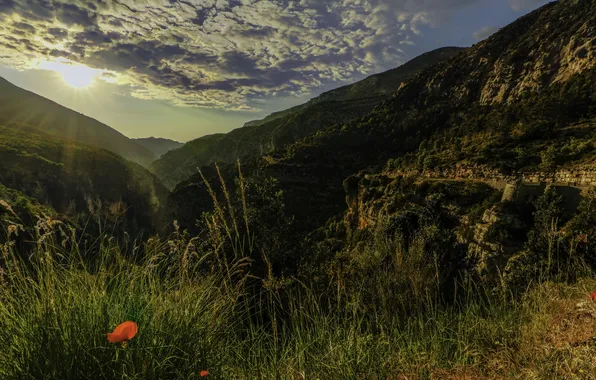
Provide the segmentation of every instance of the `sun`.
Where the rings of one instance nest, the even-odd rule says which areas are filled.
[[[46,70],[50,70],[60,74],[65,84],[74,89],[81,89],[89,87],[93,85],[98,77],[102,75],[102,70],[94,69],[84,65],[64,59],[61,59],[53,61],[48,61],[40,64],[39,68]]]
[[[81,65],[80,67],[74,66],[70,67],[62,72],[61,71],[62,77],[66,84],[74,88],[83,88],[91,86],[99,75],[96,71],[85,66]]]

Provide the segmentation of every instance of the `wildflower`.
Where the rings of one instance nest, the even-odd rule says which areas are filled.
[[[202,377],[206,377],[209,373],[210,372],[206,370],[202,370],[200,373],[201,378]]]
[[[126,347],[126,342],[134,337],[138,331],[138,327],[136,323],[131,321],[127,321],[120,324],[116,327],[112,333],[108,333],[107,336],[108,341],[112,343],[122,343],[122,348]]]
[[[590,296],[591,294],[591,297],[592,301],[596,301],[596,292],[591,292]]]

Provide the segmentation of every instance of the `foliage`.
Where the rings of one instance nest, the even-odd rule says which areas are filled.
[[[0,77],[0,126],[7,125],[27,130],[32,129],[38,133],[45,133],[57,138],[67,139],[92,146],[98,149],[106,149],[134,162],[144,165],[149,165],[154,158],[153,153],[117,131],[96,120],[62,106],[54,102],[13,85],[4,79]]]
[[[71,220],[87,224],[91,222],[87,229],[107,229],[109,225],[120,224],[123,230],[136,237],[137,234],[155,231],[162,222],[167,191],[161,184],[157,178],[138,165],[127,161],[115,154],[70,141],[58,139],[34,129],[25,129],[18,127],[0,126],[0,184],[53,209]],[[12,196],[13,201],[19,201]]]
[[[529,231],[524,249],[516,255],[510,259],[505,270],[505,280],[508,287],[525,287],[532,281],[559,279],[563,276],[572,276],[564,280],[573,279],[594,268],[595,263],[592,256],[589,242],[593,241],[593,232],[586,229],[587,224],[582,220],[591,218],[590,214],[593,210],[591,206],[594,196],[591,192],[585,196],[577,214],[571,218],[563,206],[563,199],[554,188],[549,188],[544,194],[536,200],[535,207],[533,228]]]
[[[208,370],[210,378],[335,378],[339,379],[443,376],[464,371],[475,376],[498,377],[531,373],[540,378],[574,376],[594,369],[590,354],[571,363],[554,348],[546,327],[562,318],[552,310],[560,310],[566,300],[575,306],[578,294],[585,296],[585,287],[593,288],[595,281],[574,287],[556,286],[546,283],[527,293],[520,301],[507,292],[493,293],[472,282],[463,280],[459,296],[449,303],[432,296],[427,290],[444,289],[447,283],[437,287],[425,281],[436,277],[436,227],[419,235],[407,251],[396,250],[391,268],[407,278],[396,279],[402,288],[384,288],[388,276],[368,277],[373,282],[350,290],[334,284],[324,289],[303,284],[285,291],[274,285],[275,277],[268,273],[260,293],[247,293],[251,271],[245,257],[220,255],[219,236],[208,240],[207,251],[199,251],[200,240],[178,231],[167,240],[150,239],[135,264],[126,258],[131,256],[112,239],[102,239],[98,256],[89,264],[78,251],[66,251],[53,239],[55,224],[45,224],[41,230],[30,262],[23,261],[11,241],[1,246],[3,262],[0,280],[0,346],[8,348],[0,352],[0,376],[4,378],[132,378],[197,378],[201,370]],[[132,320],[139,324],[139,333],[124,347],[108,343],[105,334],[124,320]],[[403,299],[401,304],[409,318],[401,318],[400,312],[373,300],[392,300],[399,296],[409,286],[409,300]],[[421,216],[423,224],[437,221],[431,205]],[[368,256],[389,242],[385,240],[359,251]],[[211,255],[218,259],[209,264]]]
[[[265,153],[280,150],[333,124],[348,122],[372,111],[377,104],[391,96],[401,83],[421,70],[433,64],[447,59],[460,52],[462,48],[446,47],[424,54],[397,68],[367,78],[359,82],[324,93],[304,104],[271,115],[262,120],[251,122],[226,134],[217,134],[205,136],[189,142],[182,147],[166,154],[152,164],[153,171],[171,188],[196,173],[196,168],[211,165],[216,162],[232,164],[238,159],[248,157],[257,157]]]

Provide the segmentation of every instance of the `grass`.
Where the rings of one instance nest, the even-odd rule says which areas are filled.
[[[196,379],[204,369],[212,379],[408,379],[547,378],[588,379],[596,370],[596,304],[587,295],[596,288],[596,277],[589,276],[571,284],[543,281],[520,295],[494,290],[467,279],[452,303],[440,302],[433,292],[420,287],[408,307],[382,279],[360,292],[343,292],[339,285],[324,289],[296,281],[288,288],[269,271],[267,278],[255,278],[251,271],[254,241],[242,237],[250,234],[246,214],[232,211],[230,196],[222,180],[224,200],[219,203],[214,194],[215,212],[204,217],[210,233],[203,239],[177,231],[168,239],[149,239],[140,247],[126,247],[104,234],[92,252],[81,252],[78,245],[59,240],[51,221],[39,222],[37,242],[30,256],[24,256],[9,239],[0,249],[0,379]],[[139,332],[125,347],[107,342],[106,334],[126,319],[138,322]],[[386,311],[392,306],[369,304],[373,292],[376,299],[400,299],[393,314]],[[243,207],[247,207],[241,191]],[[265,264],[268,256],[262,251]],[[400,275],[407,276],[405,268]]]
[[[48,238],[41,242],[27,263],[17,257],[9,245],[3,246],[4,264],[0,290],[0,347],[0,377],[8,379],[68,379],[125,378],[130,379],[197,378],[201,370],[210,370],[209,378],[237,379],[262,378],[279,379],[364,379],[483,378],[588,378],[595,370],[596,305],[588,297],[589,291],[596,289],[596,279],[584,279],[572,285],[545,282],[529,290],[520,301],[507,294],[491,294],[468,284],[469,295],[453,306],[440,306],[431,301],[407,319],[377,320],[366,305],[355,297],[336,305],[331,294],[317,294],[304,287],[285,303],[275,291],[262,291],[260,302],[251,303],[242,284],[233,284],[223,278],[223,273],[197,265],[188,269],[184,280],[180,274],[180,257],[170,257],[166,244],[159,244],[148,259],[136,264],[120,256],[119,247],[109,240],[103,241],[96,266],[85,268],[78,260],[60,261],[63,252]],[[124,348],[107,342],[105,334],[125,319],[137,321],[140,333]],[[256,311],[249,304],[259,305]],[[164,272],[166,262],[170,272]]]

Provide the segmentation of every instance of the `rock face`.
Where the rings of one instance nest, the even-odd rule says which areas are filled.
[[[583,167],[579,166],[571,169],[562,169],[550,171],[515,171],[508,173],[503,172],[484,165],[456,165],[455,167],[437,170],[425,170],[421,171],[417,170],[395,171],[390,175],[397,176],[417,176],[425,178],[431,178],[440,179],[444,178],[461,179],[480,180],[490,184],[495,188],[504,189],[507,184],[522,183],[526,183],[530,184],[539,183],[565,185],[575,187],[583,187],[596,186],[596,169],[592,165]]]
[[[475,45],[441,70],[430,71],[425,79],[425,90],[430,93],[439,95],[448,91],[460,101],[478,100],[482,104],[510,103],[515,101],[526,92],[539,91],[548,86],[569,80],[574,74],[586,71],[596,66],[596,21],[594,16],[596,4],[589,0],[571,0],[550,3],[503,28],[490,38]]]
[[[361,230],[369,228],[373,229],[377,226],[377,221],[385,216],[391,215],[393,206],[391,200],[398,196],[402,183],[401,178],[395,179],[382,174],[375,176],[365,174],[362,176],[354,176],[350,177],[344,181],[344,188],[346,195],[346,203],[348,207],[344,219],[348,229],[355,230]]]
[[[493,282],[498,280],[499,271],[503,269],[509,260],[522,246],[522,242],[513,240],[507,236],[506,232],[512,230],[523,230],[526,228],[525,224],[514,215],[501,211],[498,206],[494,206],[484,212],[481,222],[476,224],[471,224],[467,217],[463,217],[460,229],[458,231],[458,238],[459,242],[468,245],[468,259],[475,264],[475,269],[478,275],[486,281]]]
[[[565,170],[553,172],[536,172],[521,174],[503,174],[493,170],[466,167],[462,166],[450,171],[409,172],[409,173],[390,171],[378,174],[363,173],[348,177],[344,182],[347,209],[344,219],[347,231],[373,230],[391,217],[407,211],[408,204],[420,202],[424,189],[434,185],[434,193],[448,194],[449,190],[456,195],[449,198],[450,208],[459,218],[460,222],[457,231],[458,242],[468,247],[468,258],[475,266],[478,276],[490,282],[495,282],[510,258],[523,247],[532,216],[531,204],[550,188],[554,188],[562,197],[564,207],[571,213],[575,213],[584,193],[596,188],[596,183],[592,183],[595,171],[587,169]],[[484,210],[480,220],[473,221],[468,214],[474,205],[480,205],[490,193],[487,188],[499,195],[500,201]],[[479,194],[470,202],[457,196],[456,187],[462,188],[461,194]],[[413,192],[411,186],[419,186]],[[545,183],[544,179],[552,181]]]
[[[596,112],[592,83],[596,83],[595,46],[596,1],[559,1],[545,6],[502,29],[488,39],[448,59],[426,68],[399,85],[392,97],[379,104],[370,113],[343,124],[322,124],[316,133],[293,144],[281,151],[272,152],[257,165],[261,173],[276,178],[284,196],[287,210],[305,230],[314,230],[331,218],[341,216],[347,211],[350,224],[356,228],[373,225],[380,214],[394,212],[392,204],[400,195],[399,187],[379,186],[372,182],[386,175],[390,184],[400,175],[409,176],[408,168],[428,165],[412,165],[423,156],[423,146],[457,145],[449,162],[481,163],[486,166],[457,166],[436,172],[410,171],[414,176],[464,180],[503,191],[508,187],[506,198],[532,192],[548,184],[580,188],[594,185],[594,165],[581,167],[579,158],[559,170],[540,172],[529,170],[510,172],[498,168],[533,168],[540,164],[540,153],[555,142],[564,139],[589,143],[588,154],[593,154],[592,135]],[[513,164],[518,158],[517,148],[523,152],[532,143],[538,162]],[[401,159],[406,168],[404,173],[384,173],[388,159]],[[561,132],[580,124],[588,126],[583,130],[576,130],[572,136]],[[504,165],[496,165],[496,157],[504,146],[512,150],[499,158]],[[519,139],[514,129],[517,125],[527,126]],[[367,173],[371,179],[349,179]],[[524,182],[540,184],[537,188],[526,186]],[[567,101],[566,108],[557,108]]]

